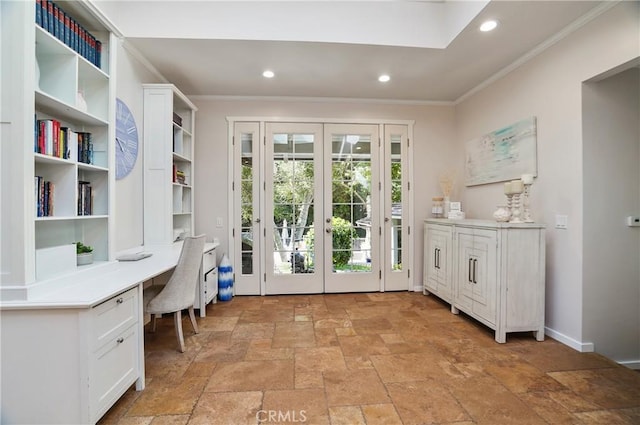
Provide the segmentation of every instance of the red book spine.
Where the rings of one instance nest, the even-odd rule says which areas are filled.
[[[59,143],[60,143],[59,139],[60,129],[60,122],[56,120],[53,120],[53,156],[54,156],[58,157],[59,155],[60,148]]]

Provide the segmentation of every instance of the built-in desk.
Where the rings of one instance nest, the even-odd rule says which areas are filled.
[[[181,250],[181,243],[170,246],[144,247],[154,255],[139,261],[131,262],[109,262],[40,283],[28,300],[0,302],[1,362],[1,423],[38,423],[59,424],[95,423],[122,395],[135,382],[137,391],[144,389],[143,284],[147,281],[175,267]],[[204,257],[215,251],[217,244],[207,243],[204,250]],[[205,282],[201,279],[199,291]]]

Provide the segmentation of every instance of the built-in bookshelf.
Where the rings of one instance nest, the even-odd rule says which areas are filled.
[[[3,148],[2,155],[8,154],[17,159],[24,155],[24,163],[15,165],[16,186],[33,188],[25,192],[22,211],[18,208],[13,220],[23,221],[25,232],[15,232],[23,240],[10,242],[21,254],[19,262],[10,272],[18,284],[27,287],[38,281],[54,277],[38,259],[40,250],[68,252],[67,246],[78,241],[93,247],[95,265],[112,258],[110,242],[111,224],[111,193],[114,188],[110,157],[112,109],[115,90],[110,73],[114,56],[110,46],[115,46],[115,38],[102,16],[87,2],[34,1],[2,2],[2,40],[3,58],[11,61],[17,74],[2,76],[3,95],[23,108],[4,113],[2,121],[11,122],[10,135],[13,140],[20,140],[24,148],[19,156],[15,147]],[[24,78],[17,78],[20,70]],[[63,270],[55,273],[75,271]]]
[[[145,244],[168,244],[192,234],[194,229],[193,162],[195,113],[197,109],[173,84],[144,84],[144,93],[145,197]]]

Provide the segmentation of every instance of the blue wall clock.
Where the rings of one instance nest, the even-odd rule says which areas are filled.
[[[134,117],[125,103],[117,97],[116,102],[116,134],[115,147],[116,169],[116,179],[121,179],[127,176],[131,172],[135,165],[138,154],[139,146],[139,139],[138,132]]]

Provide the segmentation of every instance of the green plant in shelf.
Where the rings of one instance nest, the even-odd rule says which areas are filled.
[[[77,254],[91,253],[93,250],[94,249],[90,246],[85,245],[81,242],[76,242],[76,250]]]

